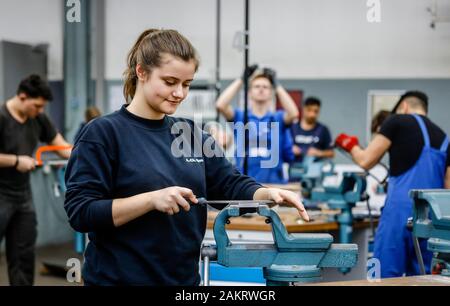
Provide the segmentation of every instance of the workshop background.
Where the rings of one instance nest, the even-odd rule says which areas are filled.
[[[249,62],[275,68],[281,84],[290,91],[301,91],[303,96],[318,96],[322,102],[320,121],[328,125],[333,138],[341,131],[357,136],[365,147],[371,138],[370,125],[377,97],[390,96],[398,97],[407,90],[416,89],[426,92],[430,100],[429,117],[449,135],[450,132],[450,0],[401,0],[381,1],[381,21],[372,23],[368,19],[369,8],[366,0],[333,0],[252,0],[250,4]],[[116,111],[123,103],[122,82],[126,56],[138,33],[147,28],[176,29],[186,36],[198,50],[201,64],[193,85],[191,101],[196,97],[202,101],[193,108],[182,108],[176,115],[188,117],[198,110],[209,120],[216,119],[215,98],[217,88],[224,88],[243,73],[242,35],[244,24],[244,1],[185,0],[110,0],[80,1],[80,20],[69,21],[67,14],[71,1],[57,0],[0,0],[0,97],[3,102],[13,96],[19,80],[29,73],[36,72],[48,77],[55,99],[49,104],[46,112],[66,139],[71,143],[84,117],[84,111],[89,106],[97,106],[104,115]],[[59,172],[50,167],[36,170],[31,177],[38,224],[36,271],[36,285],[79,285],[66,281],[65,264],[69,258],[83,258],[76,251],[74,232],[69,225],[63,207],[64,195]],[[0,250],[0,285],[8,285],[4,242]],[[353,169],[352,161],[337,153],[334,162],[338,169]],[[268,233],[242,232],[252,240],[265,239]],[[383,201],[382,197],[377,199],[377,209]],[[220,37],[217,31],[218,17],[220,21]],[[341,280],[338,274],[330,280]],[[213,97],[203,102],[202,97]],[[216,13],[220,2],[220,15]]]

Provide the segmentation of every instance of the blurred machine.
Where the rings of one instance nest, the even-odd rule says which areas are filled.
[[[302,163],[294,163],[290,166],[289,170],[289,174],[290,180],[295,181],[300,181],[302,197],[306,207],[314,207],[314,203],[309,200],[311,196],[311,191],[315,188],[321,187],[323,184],[323,182],[326,177],[336,175],[334,171],[334,163],[330,159],[326,159],[318,160],[314,157],[306,156]]]
[[[35,153],[36,164],[38,171],[42,173],[41,180],[47,182],[49,193],[45,199],[38,198],[42,201],[45,201],[46,207],[51,207],[54,211],[55,215],[65,223],[63,224],[68,224],[67,217],[63,209],[64,195],[66,190],[65,181],[65,174],[66,166],[68,161],[60,158],[55,154],[56,151],[70,149],[72,146],[40,146]],[[67,258],[60,258],[57,256],[51,258],[47,258],[42,262],[43,266],[43,270],[41,272],[45,274],[52,274],[57,276],[66,277],[68,267],[66,266]],[[85,245],[85,235],[80,233],[75,233],[75,244],[74,249],[77,254],[83,254]],[[53,229],[56,231],[63,231],[63,229]],[[72,229],[69,230],[73,233]]]
[[[44,166],[44,172],[48,172],[51,170],[47,167],[55,166],[57,167],[58,187],[60,193],[64,195],[66,191],[65,178],[65,173],[67,162],[67,160],[51,160],[44,162],[42,159],[42,153],[54,152],[60,150],[71,149],[71,146],[41,146],[36,152],[36,156],[37,166]],[[86,241],[86,235],[78,232],[75,232],[75,249],[78,254],[83,254],[85,249]],[[54,193],[58,192],[57,188]]]

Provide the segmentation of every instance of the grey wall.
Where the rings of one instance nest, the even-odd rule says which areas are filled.
[[[41,0],[37,1],[19,0],[0,0],[0,40],[12,41],[34,45],[44,43],[49,44],[47,68],[48,72],[48,78],[51,80],[58,80],[62,79],[63,63],[63,20],[64,22],[63,8],[68,1],[56,0]]]
[[[450,78],[450,23],[439,23],[434,30],[430,28],[431,16],[427,9],[432,4],[432,0],[407,0],[381,1],[381,23],[370,23],[367,19],[368,8],[366,0],[285,0],[281,1],[258,0],[250,2],[250,61],[277,68],[280,77],[288,79],[325,79],[441,78]],[[127,53],[140,33],[147,28],[176,28],[189,38],[200,54],[201,62],[198,73],[198,78],[214,80],[215,58],[215,1],[209,0],[186,1],[182,0],[128,0],[124,6],[123,0],[107,0],[105,4],[106,28],[105,47],[106,79],[120,79],[125,68]],[[227,0],[222,2],[221,27],[221,75],[223,79],[232,78],[241,73],[243,54],[232,47],[236,32],[244,30],[244,0]],[[450,0],[439,0],[439,15],[448,13],[450,9]],[[130,16],[134,22],[129,22]]]
[[[6,41],[0,41],[0,45],[2,58],[2,70],[0,70],[0,82],[2,82],[2,91],[0,91],[0,99],[2,102],[10,98],[16,94],[17,87],[21,80],[30,74],[34,73],[47,77],[47,46],[38,47],[37,45],[33,45]]]

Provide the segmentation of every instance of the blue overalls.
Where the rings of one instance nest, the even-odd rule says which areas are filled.
[[[256,125],[250,125],[249,132],[249,147],[248,170],[248,175],[252,177],[257,181],[263,183],[273,183],[278,184],[287,183],[287,179],[283,175],[283,170],[282,166],[283,162],[294,158],[292,151],[292,139],[289,131],[285,126],[283,117],[284,111],[278,111],[274,113],[269,112],[262,117],[256,117],[249,109],[248,114],[248,123],[252,122]],[[243,173],[243,168],[244,138],[236,134],[237,130],[235,128],[235,134],[236,154],[235,158],[237,168]],[[273,152],[273,146],[278,146],[278,160],[274,166],[269,168],[261,168],[261,162],[271,160]],[[279,129],[278,139],[272,139],[272,135],[270,125],[272,123],[278,123]],[[234,123],[244,122],[244,113],[240,110],[235,110]],[[263,140],[265,145],[260,145]],[[263,125],[259,126],[260,122]]]
[[[406,227],[407,219],[412,216],[412,200],[408,194],[411,189],[438,189],[443,188],[446,166],[446,153],[449,142],[448,136],[446,137],[439,151],[430,146],[430,140],[427,129],[423,120],[419,115],[413,115],[420,127],[424,138],[424,146],[419,159],[414,166],[404,173],[398,176],[390,176],[389,181],[387,196],[385,204],[375,238],[374,247],[374,257],[380,260],[381,278],[395,277],[399,277],[406,273],[406,276],[419,275],[419,267],[413,244],[412,233]],[[425,239],[420,239],[420,245],[427,274],[430,274],[430,269],[432,254],[427,248]]]

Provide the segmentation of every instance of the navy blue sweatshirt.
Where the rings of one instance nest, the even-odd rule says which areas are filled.
[[[172,154],[171,147],[175,139],[181,140],[180,134],[172,134],[172,127],[177,124],[187,124],[192,130],[191,147],[196,140],[211,143],[211,137],[200,130],[189,120],[166,116],[161,120],[149,120],[131,114],[124,105],[118,112],[91,121],[81,132],[77,138],[66,171],[66,191],[65,208],[71,225],[76,231],[89,233],[90,240],[85,253],[85,263],[83,269],[83,278],[88,284],[107,285],[125,284],[136,285],[198,285],[200,280],[198,266],[201,244],[206,230],[207,212],[205,207],[192,205],[189,212],[180,209],[180,213],[170,216],[164,213],[154,210],[126,224],[116,228],[113,223],[112,214],[112,199],[131,197],[138,194],[174,186],[186,187],[192,190],[197,197],[204,197],[208,199],[252,199],[255,192],[261,186],[252,179],[239,173],[225,158],[203,154],[188,156],[177,157]],[[194,135],[201,135],[195,139]]]

